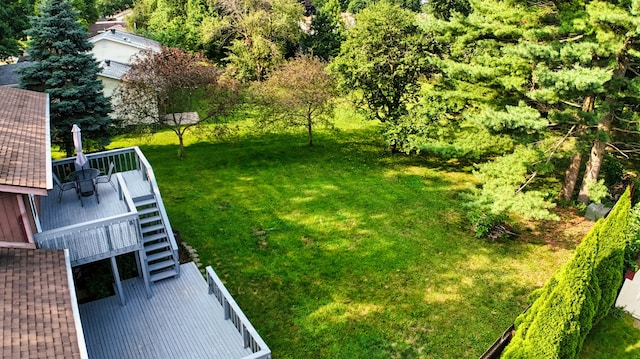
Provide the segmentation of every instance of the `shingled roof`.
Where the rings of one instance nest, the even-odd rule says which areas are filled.
[[[48,94],[8,87],[0,87],[0,192],[35,194],[46,195],[48,189],[52,189],[50,136],[49,131],[49,105]]]
[[[55,250],[0,248],[0,298],[2,309],[0,320],[0,358],[87,358],[86,349],[77,308],[73,304],[76,300],[69,278],[70,265],[66,261],[64,251]]]

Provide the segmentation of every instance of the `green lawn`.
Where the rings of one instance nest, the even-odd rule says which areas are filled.
[[[526,306],[528,293],[541,286],[572,253],[572,246],[555,248],[533,241],[486,242],[473,238],[458,196],[474,178],[454,164],[423,157],[388,154],[374,124],[360,121],[346,122],[346,116],[338,123],[339,132],[318,131],[312,148],[307,147],[305,133],[243,135],[230,143],[188,142],[187,159],[179,160],[176,137],[168,132],[142,142],[134,138],[115,141],[114,148],[139,144],[153,166],[174,229],[181,231],[182,239],[197,248],[203,263],[212,265],[277,358],[476,358],[506,329]]]
[[[640,357],[640,329],[634,327],[634,319],[629,315],[625,314],[621,316],[610,316],[606,317],[593,328],[586,339],[580,355],[580,359],[596,359],[605,358],[628,359],[635,359]]]

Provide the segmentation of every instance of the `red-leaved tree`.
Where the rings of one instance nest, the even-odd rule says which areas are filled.
[[[161,52],[145,51],[136,56],[129,72],[122,77],[122,82],[115,94],[117,104],[115,110],[116,117],[126,125],[132,125],[152,129],[169,128],[176,134],[179,140],[181,158],[185,158],[184,136],[187,129],[226,114],[237,101],[239,87],[236,81],[223,76],[221,70],[209,62],[201,54],[189,54],[175,48],[162,47]]]

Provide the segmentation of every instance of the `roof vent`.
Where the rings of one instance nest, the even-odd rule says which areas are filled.
[[[108,59],[105,59],[104,61],[106,65],[106,66],[110,66],[110,62],[112,62]]]
[[[129,41],[129,38],[128,37],[124,37],[123,40],[125,41]]]
[[[115,34],[116,30],[115,28],[111,28],[110,30],[112,34]]]

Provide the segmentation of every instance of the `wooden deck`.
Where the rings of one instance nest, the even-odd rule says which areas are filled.
[[[60,204],[58,201],[58,189],[54,188],[47,197],[41,197],[41,215],[40,219],[43,231],[69,226],[109,217],[116,215],[127,213],[127,206],[125,202],[119,198],[119,195],[110,184],[98,184],[98,190],[100,203],[98,203],[95,195],[82,198],[84,206],[82,206],[75,191],[64,191]],[[121,172],[131,196],[135,197],[151,194],[149,182],[144,181],[140,171],[135,170],[133,171]],[[116,179],[114,175],[111,180],[116,184]]]
[[[80,314],[90,359],[109,358],[221,358],[229,359],[242,358],[251,355],[249,348],[243,348],[243,339],[231,322],[224,319],[223,309],[208,292],[208,285],[193,262],[182,265],[180,277],[169,279],[156,283],[153,287],[154,296],[148,300],[142,279],[136,278],[122,282],[127,305],[121,306],[118,298],[114,296],[89,303],[80,305]]]

